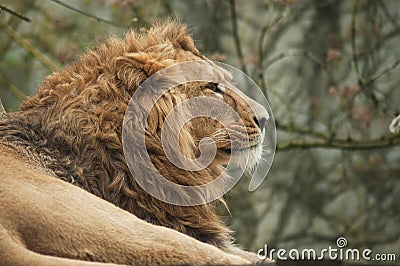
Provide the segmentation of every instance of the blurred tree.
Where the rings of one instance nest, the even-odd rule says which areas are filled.
[[[228,195],[232,216],[227,218],[237,233],[239,243],[254,251],[268,243],[270,247],[295,248],[313,247],[320,248],[335,244],[337,236],[346,236],[351,247],[370,248],[376,252],[394,252],[400,256],[400,134],[388,131],[390,123],[400,112],[400,75],[398,66],[400,62],[400,2],[393,0],[372,1],[310,0],[245,1],[231,0],[202,1],[154,0],[73,0],[69,1],[43,0],[3,0],[0,6],[0,96],[7,110],[16,110],[20,101],[27,95],[33,94],[42,77],[71,62],[88,47],[93,46],[95,41],[110,35],[120,35],[131,27],[135,28],[149,25],[153,19],[169,16],[179,17],[191,27],[197,44],[204,53],[212,58],[225,61],[246,71],[262,88],[269,100],[277,122],[278,134],[278,151],[270,176],[260,189],[252,193],[247,192],[248,181],[244,179]]]

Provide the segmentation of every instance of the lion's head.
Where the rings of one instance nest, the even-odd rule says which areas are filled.
[[[226,87],[222,84],[215,82],[189,82],[181,85],[165,93],[156,103],[150,112],[147,130],[150,134],[149,138],[154,138],[153,142],[160,141],[162,128],[166,118],[176,106],[188,100],[195,99],[206,99],[205,101],[212,99],[223,101],[228,106],[238,115],[230,117],[228,113],[225,114],[224,124],[216,119],[202,115],[191,119],[174,130],[179,130],[179,143],[180,149],[184,156],[193,160],[201,156],[200,146],[203,141],[208,142],[214,142],[217,149],[214,159],[210,164],[208,168],[220,168],[228,163],[231,158],[232,149],[236,151],[238,155],[236,159],[240,159],[240,154],[248,155],[249,157],[244,166],[249,173],[258,163],[261,158],[262,150],[262,145],[265,135],[265,131],[269,118],[267,111],[261,105],[242,94],[244,93],[239,94],[237,90]],[[189,185],[204,184],[211,180],[205,178]],[[184,108],[180,108],[178,112],[185,112]],[[196,114],[197,110],[190,110],[192,114]],[[224,113],[223,107],[219,107],[222,109],[217,111]],[[179,121],[179,115],[173,118]],[[164,142],[163,149],[167,147]],[[173,180],[179,182],[182,180]]]
[[[195,48],[192,38],[187,34],[185,26],[173,21],[159,24],[144,33],[128,32],[123,40],[112,38],[87,53],[71,66],[46,78],[40,87],[38,93],[24,101],[19,112],[2,121],[0,127],[9,129],[7,134],[0,137],[16,143],[24,148],[41,165],[56,176],[64,180],[75,184],[107,200],[149,222],[169,227],[194,237],[202,241],[221,247],[230,246],[230,231],[216,215],[213,204],[189,207],[176,206],[165,203],[151,197],[138,185],[128,169],[123,153],[121,140],[122,124],[126,108],[133,93],[151,75],[164,68],[182,62],[201,60],[208,60]],[[157,169],[167,178],[180,184],[191,185],[203,184],[218,176],[229,159],[233,145],[244,151],[250,151],[250,159],[249,168],[254,167],[260,159],[262,143],[268,118],[266,110],[255,102],[216,82],[193,82],[178,86],[161,97],[151,111],[146,130],[146,144],[151,159]],[[199,156],[199,145],[201,140],[207,137],[214,139],[218,149],[215,159],[209,167],[201,171],[185,171],[174,166],[164,154],[160,139],[163,122],[170,111],[180,102],[197,96],[206,96],[221,100],[230,106],[239,114],[244,126],[240,126],[232,119],[228,132],[218,121],[211,118],[201,117],[190,120],[181,130],[179,141],[180,148],[185,155],[193,159]],[[238,141],[232,143],[229,130],[238,135]],[[27,134],[14,134],[15,129],[21,130]],[[247,135],[250,141],[246,138],[241,143],[240,138]]]

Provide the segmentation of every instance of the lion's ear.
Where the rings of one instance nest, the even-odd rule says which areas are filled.
[[[122,56],[117,59],[120,64],[124,64],[129,66],[132,68],[141,70],[145,72],[147,76],[151,75],[162,69],[172,65],[176,63],[176,61],[172,59],[167,57],[163,54],[159,52],[138,52],[134,53],[128,53]],[[170,45],[165,44],[167,45],[163,45],[165,49],[159,49],[165,51],[169,49],[173,49],[173,47],[166,47]],[[156,47],[159,48],[161,47]]]
[[[192,37],[188,34],[186,25],[180,23],[176,20],[169,20],[162,22],[156,22],[153,27],[146,32],[141,34],[135,33],[134,31],[128,32],[125,38],[125,45],[127,48],[124,54],[115,59],[118,79],[129,87],[137,87],[148,77],[160,70],[167,67],[180,62],[203,59],[205,59],[196,48],[193,41]]]
[[[115,65],[116,63],[115,69],[117,69],[117,76],[119,80],[129,88],[135,88],[139,87],[142,82],[150,76],[160,70],[173,64],[177,61],[167,58],[163,58],[162,55],[158,54],[142,52],[137,52],[135,53],[127,53],[120,57],[116,58]]]
[[[196,49],[193,39],[189,33],[186,25],[181,23],[177,20],[166,20],[168,21],[155,22],[153,27],[148,31],[148,35],[147,37],[149,44],[154,43],[160,43],[160,40],[164,42],[170,42],[174,47],[178,47],[183,50],[188,51],[194,54],[194,55],[201,56],[200,52]]]

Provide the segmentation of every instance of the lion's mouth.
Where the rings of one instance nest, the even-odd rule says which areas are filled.
[[[234,151],[237,152],[244,152],[248,151],[252,152],[251,151],[256,149],[258,145],[261,145],[258,143],[247,147],[239,148],[234,148]],[[220,150],[228,154],[232,154],[233,149],[230,147],[223,147],[225,148],[220,148]]]
[[[262,145],[264,138],[265,137],[261,134],[259,134],[243,144],[239,143],[236,144],[231,142],[226,146],[220,147],[219,149],[224,152],[228,154],[232,154],[234,152],[243,152],[250,151],[257,149],[258,146]]]
[[[257,168],[258,165],[262,158],[263,145],[264,137],[266,137],[262,134],[260,134],[244,145],[235,145],[237,146],[230,145],[227,147],[221,147],[220,150],[224,153],[230,156],[230,163],[233,163],[243,169],[247,173],[252,173],[253,170]]]

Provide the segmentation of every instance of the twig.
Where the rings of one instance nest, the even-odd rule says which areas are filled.
[[[30,22],[31,22],[31,19],[19,13],[4,6],[0,4],[0,13],[3,10],[25,21]]]
[[[364,150],[381,149],[388,148],[400,145],[400,135],[393,135],[380,138],[367,140],[335,139],[334,138],[321,141],[307,142],[303,141],[286,143],[281,144],[277,146],[277,151],[287,151],[297,149],[304,149],[323,148],[332,149],[349,150],[353,151],[358,150]]]
[[[271,57],[271,59],[266,62],[264,68],[259,71],[263,75],[265,71],[274,64],[282,60],[292,57],[303,56],[307,59],[308,59],[323,69],[327,75],[331,84],[336,84],[335,80],[328,66],[322,61],[317,58],[312,52],[305,50],[289,50]]]
[[[295,20],[299,18],[301,13],[296,10],[294,11],[289,10],[288,13],[282,13],[279,17],[263,27],[260,36],[258,50],[259,48],[258,69],[258,77],[260,82],[260,86],[268,100],[267,87],[267,81],[265,78],[265,73],[263,67],[265,60],[268,56],[267,55],[268,51],[273,51],[279,39],[279,36],[283,34],[288,28],[287,25],[294,22]],[[269,91],[272,88],[268,88]]]
[[[394,17],[393,19],[393,17],[387,9],[385,5],[382,1],[377,1],[377,2],[381,7],[383,11],[384,12],[386,17],[391,23],[396,30],[398,30],[400,29],[400,25]]]
[[[314,56],[308,56],[308,54],[309,52],[305,50],[289,50],[276,55],[269,59],[265,65],[263,71],[265,71],[272,65],[278,62],[278,61],[286,59],[291,57],[302,56],[307,56],[311,59],[316,57]]]
[[[20,45],[29,52],[35,57],[45,66],[49,69],[53,71],[56,71],[58,67],[52,62],[43,54],[37,49],[27,40],[25,39],[13,29],[9,26],[6,27],[6,32],[11,39],[12,39]]]
[[[358,6],[359,2],[358,0],[354,0],[353,7],[351,19],[351,43],[352,63],[352,67],[354,72],[357,77],[359,83],[361,86],[364,82],[361,74],[359,68],[358,62],[358,58],[355,38],[356,40],[356,18],[358,10]]]
[[[26,97],[26,95],[18,88],[14,85],[10,83],[7,79],[6,75],[5,75],[2,70],[0,73],[0,83],[2,86],[6,85],[11,94],[13,94],[16,98],[20,100],[24,100]]]
[[[326,140],[331,138],[326,134],[325,133],[316,131],[312,129],[300,128],[296,127],[293,125],[286,125],[282,124],[277,121],[276,122],[276,128],[279,130],[283,130],[289,133],[299,134],[303,135],[307,135],[323,139]]]
[[[238,32],[237,19],[237,17],[235,5],[235,0],[230,0],[231,22],[232,20],[232,29],[234,41],[237,55],[239,58],[241,66],[242,71],[246,74],[248,74],[247,69],[245,64],[242,50]]]
[[[388,72],[396,68],[400,63],[400,59],[398,59],[398,60],[388,66],[384,69],[379,72],[378,72],[370,77],[368,79],[365,83],[365,84],[369,84],[373,82],[381,77]]]
[[[262,66],[265,54],[265,51],[263,46],[265,38],[270,28],[274,25],[280,20],[278,19],[275,23],[275,21],[269,24],[264,25],[262,29],[261,30],[260,36],[258,42],[258,49],[259,63],[259,67],[262,68]]]
[[[267,85],[264,79],[264,71],[262,70],[263,66],[264,58],[264,53],[263,48],[264,38],[266,34],[268,31],[269,25],[267,25],[262,28],[260,36],[258,43],[258,65],[259,71],[258,76],[261,88],[262,88],[264,94],[267,98]]]
[[[258,64],[259,72],[258,77],[260,81],[260,85],[263,90],[263,91],[267,98],[267,88],[266,83],[264,80],[264,74],[263,67],[265,56],[267,49],[267,44],[264,50],[264,42],[267,35],[272,28],[272,30],[277,26],[278,26],[280,22],[284,20],[285,16],[283,15],[278,18],[270,23],[267,24],[262,27],[260,35],[258,42]],[[267,43],[270,44],[271,42]]]
[[[123,28],[127,28],[126,26],[120,25],[117,24],[113,22],[102,18],[88,13],[78,9],[63,2],[58,0],[49,0],[60,5],[75,12],[80,14],[94,19],[97,21],[114,26],[114,27]]]

